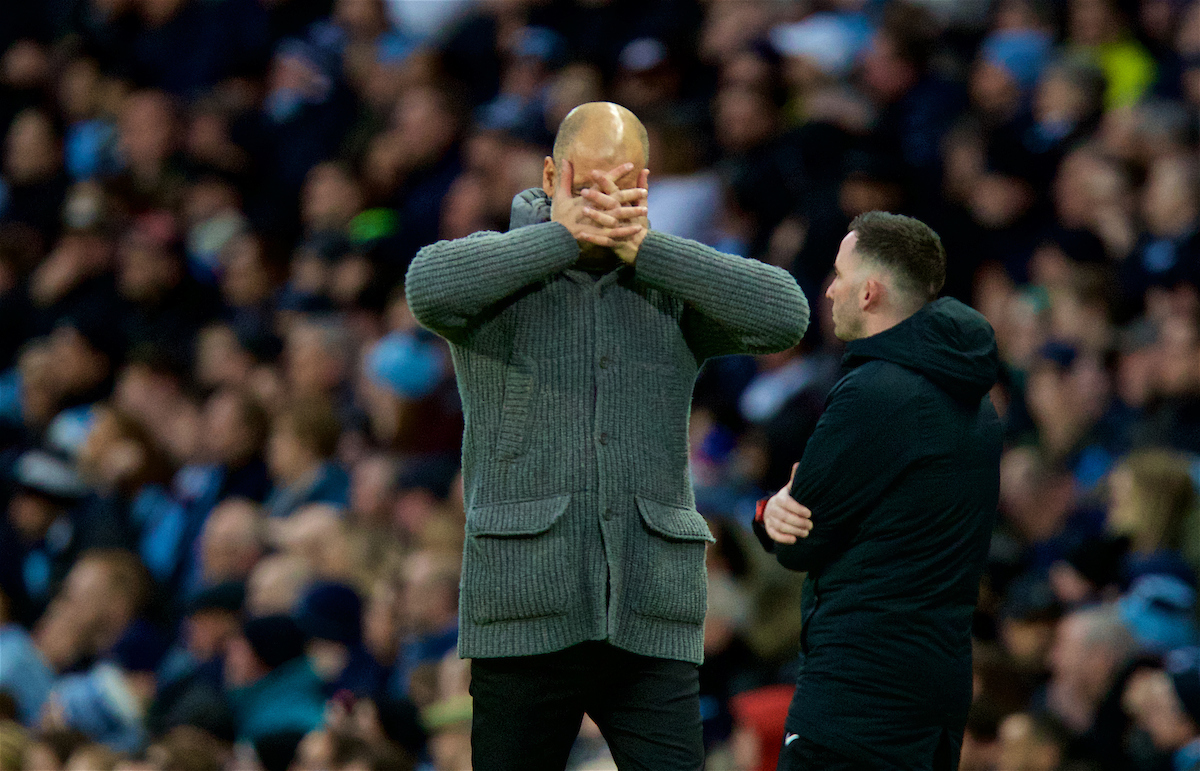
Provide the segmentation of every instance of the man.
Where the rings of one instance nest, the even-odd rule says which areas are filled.
[[[542,191],[525,191],[514,200],[512,230],[437,243],[420,251],[407,274],[409,307],[420,322],[450,341],[464,410],[463,480],[467,519],[460,607],[460,654],[472,660],[473,746],[475,769],[563,769],[585,711],[600,725],[621,769],[699,769],[703,762],[696,667],[702,658],[705,605],[705,544],[713,539],[695,507],[688,471],[687,428],[692,387],[700,363],[715,355],[777,351],[797,344],[807,326],[808,306],[795,281],[783,270],[651,230],[645,217],[647,147],[645,129],[630,111],[609,103],[587,103],[570,112],[559,129],[553,158],[545,158]]]
[[[784,567],[809,573],[803,601],[802,664],[788,718],[780,769],[955,769],[972,692],[971,621],[998,500],[1001,434],[997,416],[987,394],[997,379],[998,357],[993,331],[981,315],[951,298],[935,300],[945,276],[945,255],[939,237],[922,222],[906,217],[872,211],[854,219],[835,260],[835,278],[828,289],[836,335],[847,343],[840,378],[787,486],[763,504],[755,530]]]

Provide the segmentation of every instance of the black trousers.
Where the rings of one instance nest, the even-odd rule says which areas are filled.
[[[837,752],[800,737],[787,741],[792,734],[787,733],[779,757],[777,771],[900,771],[900,767],[884,763],[874,763],[848,757]],[[923,766],[934,771],[954,771],[958,766],[958,751],[951,742],[943,740],[939,745],[934,758],[928,760],[928,764],[910,765],[905,768],[919,768]]]
[[[599,725],[620,771],[698,771],[704,764],[697,667],[691,663],[636,655],[602,642],[588,642],[554,653],[524,657],[477,659],[471,661],[471,693],[474,701],[471,739],[474,771],[562,771],[586,713]]]
[[[861,771],[863,764],[859,761],[853,760],[798,736],[789,743],[785,739],[785,743],[780,753],[777,771]]]

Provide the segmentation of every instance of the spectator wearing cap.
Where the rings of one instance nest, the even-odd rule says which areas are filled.
[[[34,725],[40,716],[44,704],[53,686],[54,674],[44,662],[27,632],[12,614],[12,606],[4,591],[0,587],[0,693],[9,694],[16,702],[18,717],[23,725]]]
[[[1197,771],[1200,767],[1200,648],[1183,648],[1166,655],[1162,668],[1147,668],[1140,670],[1132,676],[1124,692],[1123,705],[1138,727],[1147,733],[1156,749],[1171,755],[1173,771]]]
[[[362,602],[357,592],[346,584],[324,581],[310,587],[300,601],[294,614],[298,625],[308,638],[307,653],[310,662],[326,684],[326,692],[331,695],[344,690],[357,696],[375,698],[381,693],[387,672],[364,647],[362,637]]]
[[[245,587],[242,583],[226,582],[198,590],[188,599],[182,626],[181,640],[169,653],[160,666],[157,692],[146,716],[147,725],[152,735],[161,735],[173,727],[185,725],[197,726],[225,739],[233,739],[232,718],[224,695],[223,682],[224,660],[229,644],[241,631]]]
[[[275,517],[287,516],[306,504],[324,503],[343,508],[349,503],[349,475],[334,459],[341,427],[330,403],[318,395],[298,400],[273,422],[267,448],[267,462],[274,484],[273,490],[264,505],[267,515]]]
[[[241,634],[231,641],[225,663],[225,680],[238,740],[257,742],[274,735],[306,733],[321,724],[325,707],[324,685],[305,655],[305,635],[289,616],[273,615],[249,620],[242,627]]]
[[[78,555],[79,545],[71,511],[87,493],[87,489],[71,465],[51,454],[40,450],[31,450],[19,455],[11,470],[13,492],[8,502],[5,522],[0,523],[0,589],[10,597],[10,620],[32,620],[45,608]]]
[[[983,42],[972,75],[971,91],[975,105],[995,123],[1006,123],[1012,121],[1028,106],[1029,99],[1052,52],[1053,40],[1049,34],[1040,30],[1002,30],[991,33]]]

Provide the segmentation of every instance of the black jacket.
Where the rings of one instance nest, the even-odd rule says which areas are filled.
[[[796,693],[788,719],[788,731],[864,762],[916,769],[932,767],[936,756],[956,759],[971,698],[971,621],[997,507],[1002,430],[987,393],[997,380],[999,362],[993,331],[981,314],[950,298],[934,301],[894,328],[848,344],[843,363],[845,373],[828,396],[826,409],[806,447],[790,493],[812,510],[813,528],[808,538],[772,548],[783,566],[808,573],[803,602],[802,658]]]

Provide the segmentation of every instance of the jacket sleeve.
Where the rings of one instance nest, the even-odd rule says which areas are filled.
[[[520,228],[506,233],[485,232],[454,240],[437,242],[420,250],[408,269],[405,284],[408,303],[414,315],[421,324],[448,339],[460,338],[472,330],[482,315],[499,303],[525,287],[569,267],[579,256],[579,247],[569,231],[559,223],[548,222]]]
[[[919,453],[915,427],[918,393],[905,394],[893,384],[866,377],[868,373],[860,369],[837,385],[806,447],[794,477],[791,496],[811,510],[813,526],[808,536],[790,544],[774,544],[773,552],[781,565],[794,571],[816,571],[845,551],[859,525]]]
[[[700,359],[729,354],[762,354],[786,349],[798,344],[807,328],[809,316],[808,302],[794,279],[784,270],[756,260],[725,254],[693,241],[651,230],[641,245],[636,262],[637,276],[653,287],[685,302],[684,331],[693,350]]]

